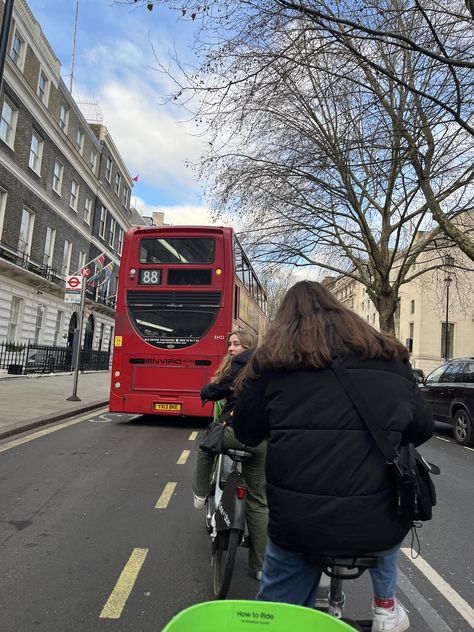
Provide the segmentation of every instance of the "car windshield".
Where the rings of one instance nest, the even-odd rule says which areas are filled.
[[[426,383],[436,383],[440,381],[440,378],[443,374],[446,369],[447,365],[442,365],[444,366],[439,367],[432,372],[426,379]]]

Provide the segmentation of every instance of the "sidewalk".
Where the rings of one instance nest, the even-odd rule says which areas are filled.
[[[41,376],[12,376],[0,373],[0,439],[67,417],[100,407],[108,405],[110,382],[110,371],[97,371],[79,374],[77,394],[81,401],[67,401],[68,397],[72,395],[73,383],[73,374],[52,374]]]

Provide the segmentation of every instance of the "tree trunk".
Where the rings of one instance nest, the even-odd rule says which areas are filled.
[[[381,330],[395,335],[395,314],[397,307],[397,291],[393,290],[388,294],[385,293],[380,295],[378,302],[379,324]]]

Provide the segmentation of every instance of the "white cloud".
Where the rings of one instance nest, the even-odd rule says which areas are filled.
[[[215,221],[212,216],[213,212],[210,208],[202,206],[190,205],[181,205],[169,206],[153,205],[147,204],[144,200],[139,197],[132,197],[132,202],[142,216],[151,217],[154,211],[164,213],[164,223],[174,225],[223,225],[222,221]]]
[[[169,80],[147,64],[142,49],[132,43],[121,40],[99,45],[88,51],[86,58],[91,83],[80,87],[79,93],[99,102],[103,114],[104,124],[109,130],[131,173],[140,175],[140,180],[149,187],[162,191],[164,198],[176,200],[183,203],[190,203],[200,196],[200,190],[193,168],[186,165],[197,163],[205,147],[205,138],[198,136],[195,124],[190,121],[180,121],[178,117],[185,115],[174,103],[163,104],[163,99],[170,91]],[[149,46],[148,41],[143,44],[144,49]]]

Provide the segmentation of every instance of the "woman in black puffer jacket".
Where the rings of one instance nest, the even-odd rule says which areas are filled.
[[[418,445],[433,435],[433,424],[431,415],[422,400],[408,361],[409,353],[394,336],[378,331],[345,307],[321,284],[303,280],[287,292],[262,344],[257,350],[235,385],[238,396],[233,419],[235,437],[251,446],[268,437],[266,472],[269,515],[268,539],[261,588],[256,598],[269,601],[284,601],[312,607],[321,572],[320,566],[311,562],[319,554],[357,554],[381,552],[378,569],[371,570],[374,589],[373,631],[403,632],[409,625],[406,611],[394,600],[399,546],[412,524],[396,514],[393,478],[380,450],[330,367],[336,358],[366,401],[394,447],[412,441]]]

